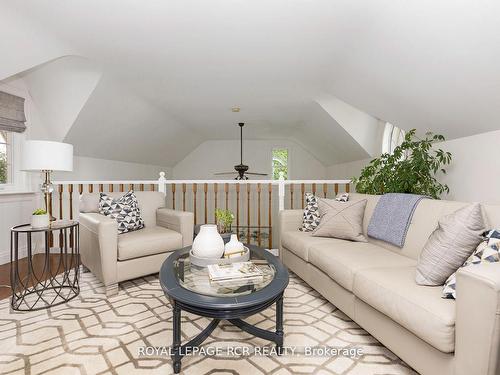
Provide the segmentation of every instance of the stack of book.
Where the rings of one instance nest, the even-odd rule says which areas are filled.
[[[236,262],[238,263],[222,264],[216,264],[208,265],[208,273],[211,282],[221,285],[246,284],[246,283],[263,281],[264,272],[252,262]]]

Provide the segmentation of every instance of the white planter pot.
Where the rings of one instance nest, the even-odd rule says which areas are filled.
[[[49,215],[47,214],[43,214],[45,215],[32,215],[31,224],[32,227],[35,228],[41,228],[48,227],[49,225]]]
[[[224,252],[224,242],[220,234],[218,233],[216,225],[207,224],[200,226],[200,231],[194,240],[192,246],[192,253],[198,257],[207,258],[221,258]]]
[[[224,251],[225,255],[239,252],[243,252],[244,248],[244,245],[238,239],[236,234],[232,234],[229,242],[225,244],[225,248]]]

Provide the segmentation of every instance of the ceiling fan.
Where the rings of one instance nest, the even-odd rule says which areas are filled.
[[[239,123],[238,125],[240,128],[240,164],[234,166],[235,171],[239,174],[234,178],[237,180],[248,180],[248,175],[263,176],[269,175],[265,173],[258,173],[248,172],[249,166],[243,164],[243,129],[244,123]],[[234,175],[234,172],[222,172],[220,173],[215,173],[215,175]]]

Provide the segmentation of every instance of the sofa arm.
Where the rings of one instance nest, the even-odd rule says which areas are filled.
[[[106,287],[117,284],[117,246],[118,240],[117,221],[97,213],[80,213],[79,219],[80,227],[80,254],[82,263],[96,275],[96,277],[102,281]]]
[[[279,212],[279,229],[280,233],[288,231],[298,230],[302,225],[303,213],[303,209],[296,209],[292,210],[283,210]]]
[[[476,265],[463,268],[457,272],[456,328],[455,347],[455,374],[460,375],[464,374],[487,375],[500,374],[500,263],[489,263]]]
[[[193,241],[194,227],[194,214],[190,212],[178,211],[166,208],[158,208],[157,211],[157,225],[179,232],[182,236],[182,241],[183,247],[191,245]]]

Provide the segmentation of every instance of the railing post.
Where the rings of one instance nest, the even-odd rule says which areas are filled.
[[[285,181],[284,174],[283,172],[279,172],[278,192],[279,207],[279,211],[280,211],[284,210],[285,206]]]
[[[166,184],[165,171],[164,173],[163,171],[159,173],[158,184],[158,191],[161,192],[166,195]]]

